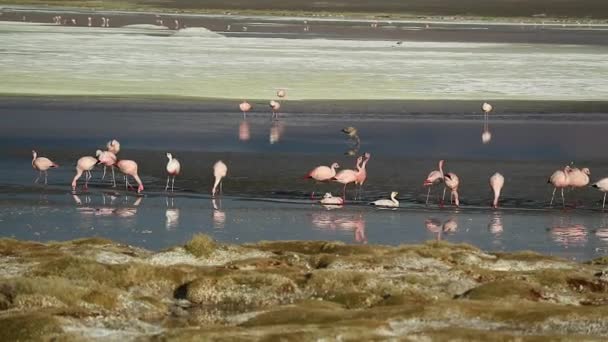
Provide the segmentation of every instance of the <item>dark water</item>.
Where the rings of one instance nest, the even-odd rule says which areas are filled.
[[[546,115],[538,119],[532,107],[529,115],[500,113],[490,118],[491,143],[482,145],[481,136],[484,125],[480,115],[437,115],[426,117],[404,114],[335,114],[311,113],[289,114],[289,102],[283,104],[286,111],[279,121],[272,122],[269,114],[256,113],[244,121],[241,114],[206,110],[203,105],[198,111],[145,110],[132,106],[109,110],[97,106],[55,107],[25,103],[21,106],[0,107],[0,116],[10,118],[0,128],[0,234],[11,237],[45,241],[91,236],[102,236],[156,250],[184,242],[197,232],[207,233],[222,241],[237,242],[280,239],[323,239],[359,243],[401,244],[437,239],[470,243],[490,251],[530,249],[544,253],[582,259],[604,255],[608,250],[608,214],[601,210],[602,193],[590,188],[566,192],[566,208],[562,209],[560,200],[553,208],[549,207],[552,188],[545,182],[552,172],[573,161],[578,167],[590,167],[593,181],[608,175],[608,166],[601,141],[608,124],[608,115],[601,113]],[[311,167],[336,161],[344,167],[353,167],[355,157],[347,154],[354,146],[339,129],[351,125],[357,127],[361,138],[360,149],[350,154],[372,153],[368,166],[368,179],[360,200],[353,202],[353,189],[347,194],[348,204],[343,208],[328,210],[309,200],[311,191],[340,193],[340,184],[313,185],[301,178]],[[100,181],[101,170],[97,169],[89,191],[79,190],[72,195],[69,185],[74,173],[73,166],[79,156],[92,155],[111,138],[121,140],[120,158],[137,160],[146,189],[143,198]],[[461,208],[439,207],[437,203],[441,188],[433,189],[430,206],[425,205],[426,190],[420,184],[441,158],[447,159],[446,168],[461,177]],[[49,171],[49,186],[31,184],[35,174],[30,165],[32,148],[60,164],[61,168]],[[209,195],[213,179],[211,168],[216,159],[223,159],[230,169],[222,198],[213,203]],[[166,152],[170,152],[182,162],[183,172],[176,181],[177,191],[168,197],[164,191]],[[489,176],[498,170],[507,178],[500,210],[489,209],[491,194],[487,184]],[[397,210],[377,210],[366,205],[371,200],[387,197],[390,191],[398,191],[402,207]]]

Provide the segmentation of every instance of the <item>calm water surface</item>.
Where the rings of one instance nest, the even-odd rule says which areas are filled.
[[[604,113],[547,115],[541,121],[533,115],[500,113],[490,119],[488,129],[493,134],[490,143],[482,144],[481,135],[484,125],[479,115],[421,117],[410,115],[329,115],[321,113],[289,114],[289,101],[284,104],[285,112],[279,121],[271,122],[269,114],[256,113],[244,120],[241,114],[209,111],[203,106],[196,112],[139,109],[135,106],[109,110],[83,103],[77,107],[46,106],[25,101],[20,105],[0,106],[0,115],[13,118],[0,127],[0,235],[8,237],[45,241],[100,236],[153,249],[159,249],[182,243],[198,232],[209,234],[222,241],[243,242],[263,240],[308,239],[340,240],[345,242],[390,244],[413,243],[436,239],[470,243],[490,251],[532,250],[581,260],[604,255],[608,252],[608,214],[601,210],[601,193],[589,188],[566,192],[566,208],[548,206],[552,189],[545,181],[552,172],[568,163],[591,168],[593,180],[608,175],[608,165],[600,142],[608,124]],[[96,168],[90,190],[72,193],[69,186],[77,157],[91,155],[112,137],[122,142],[121,158],[137,160],[146,189],[142,197],[100,180],[101,170]],[[311,191],[340,193],[341,186],[337,184],[315,185],[301,178],[312,167],[337,161],[345,168],[354,166],[355,154],[372,153],[368,168],[368,180],[358,201],[351,200],[355,193],[350,189],[346,207],[329,210],[309,200]],[[462,208],[439,207],[440,186],[433,189],[429,206],[425,205],[426,190],[420,185],[441,157],[447,160],[447,168],[461,177]],[[49,173],[49,186],[31,184],[35,174],[30,165],[32,147],[62,165]],[[214,202],[208,194],[213,180],[211,166],[216,159],[223,159],[230,166],[222,197]],[[183,173],[176,181],[177,191],[170,195],[164,193],[166,152],[171,152],[183,163]],[[506,182],[501,210],[489,209],[491,194],[487,183],[488,177],[497,171],[505,175]],[[399,191],[401,206],[398,210],[378,210],[367,205],[370,200],[386,197],[391,190]],[[348,124],[358,127],[362,144],[357,148],[339,130]]]

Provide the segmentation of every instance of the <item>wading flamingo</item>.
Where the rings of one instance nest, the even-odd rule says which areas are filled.
[[[450,198],[452,203],[459,207],[459,196],[458,192],[459,184],[459,177],[455,173],[449,172],[444,174],[443,167],[445,161],[440,159],[439,166],[439,170],[441,174],[444,181],[445,186],[444,191],[442,197],[442,205],[444,200],[446,188],[449,188],[451,191]]]
[[[590,179],[589,177],[591,173],[590,172],[589,168],[581,168],[583,169],[575,168],[571,168],[568,175],[569,185],[574,188],[578,188],[585,187],[589,184]]]
[[[109,151],[105,151],[97,150],[96,153],[97,158],[99,162],[99,163],[104,165],[104,171],[101,179],[103,180],[105,177],[105,173],[107,165],[111,168],[112,174],[113,187],[116,187],[115,175],[114,170],[114,166],[117,162],[117,158],[115,154]]]
[[[219,160],[214,164],[213,168],[215,180],[212,190],[212,196],[215,197],[217,190],[218,184],[219,186],[219,192],[222,193],[222,180],[227,174],[227,169],[228,171],[226,164]]]
[[[272,118],[275,119],[275,118],[278,119],[278,110],[279,110],[281,106],[279,102],[274,100],[271,100],[269,103],[272,113]]]
[[[39,176],[35,179],[34,183],[38,183],[39,179],[42,175],[43,171],[45,176],[45,186],[47,183],[48,173],[48,169],[53,168],[57,168],[59,165],[53,162],[49,159],[45,157],[37,157],[37,152],[34,150],[32,150],[33,159],[32,160],[32,165],[35,170],[39,171]]]
[[[167,159],[168,157],[168,162],[166,166],[166,169],[168,174],[167,181],[165,189],[166,192],[167,190],[169,185],[169,181],[172,176],[171,190],[173,193],[174,189],[174,185],[175,177],[180,174],[181,169],[181,165],[179,161],[173,157],[171,153],[166,153]]]
[[[432,170],[424,181],[422,186],[428,187],[427,195],[425,204],[426,203],[428,205],[429,198],[432,186],[439,183],[443,181],[443,176],[440,171],[436,170]]]
[[[379,207],[390,207],[394,208],[399,207],[399,201],[394,197],[396,197],[398,193],[394,191],[392,193],[391,191],[390,199],[382,199],[369,203],[372,205]]]
[[[501,190],[504,185],[504,177],[499,173],[497,172],[490,177],[489,182],[490,186],[493,191],[494,195],[494,197],[492,205],[493,208],[498,208],[498,202],[501,192]]]
[[[493,106],[490,104],[486,102],[484,102],[481,108],[484,113],[484,118],[487,119],[488,114],[493,110]]]
[[[361,166],[357,165],[358,172],[357,176],[357,180],[355,181],[355,185],[359,185],[359,192],[361,192],[363,184],[365,183],[367,176],[366,165],[369,160],[371,156],[371,154],[366,152],[363,156],[364,159],[360,165]]]
[[[123,174],[124,174],[125,184],[126,189],[131,186],[128,180],[128,175],[134,178],[138,185],[137,192],[138,194],[142,192],[144,188],[143,184],[138,174],[138,166],[136,162],[132,160],[121,160],[116,163],[116,165]]]
[[[344,184],[343,191],[343,199],[345,200],[346,187],[348,183],[353,183],[357,181],[358,174],[360,171],[356,171],[349,169],[344,169],[337,173],[335,177],[332,178],[332,180],[336,181],[342,184]],[[361,156],[357,158],[356,166],[357,164],[357,166],[362,163],[363,157]]]
[[[592,187],[596,188],[601,191],[604,192],[603,203],[602,207],[603,209],[605,208],[606,194],[608,191],[608,178],[604,178],[591,185],[593,186]]]
[[[239,104],[239,108],[242,112],[243,114],[243,118],[246,118],[246,113],[250,111],[252,107],[251,104],[246,101],[243,101],[243,102]]]
[[[75,190],[77,186],[77,180],[81,177],[84,172],[85,174],[85,182],[84,189],[88,189],[88,182],[92,177],[92,176],[90,171],[94,169],[95,166],[98,162],[97,158],[90,156],[85,156],[80,158],[77,162],[76,169],[76,174],[71,184],[73,190]]]
[[[336,176],[336,169],[340,167],[338,163],[333,162],[330,167],[322,165],[316,167],[307,173],[307,175],[303,177],[306,179],[312,179],[318,182],[325,182],[329,181]],[[315,198],[314,197],[314,189],[311,195],[311,199]]]
[[[565,207],[564,190],[565,187],[569,186],[569,172],[571,168],[568,164],[563,170],[558,170],[553,173],[550,177],[547,182],[553,185],[554,187],[550,204],[551,207],[552,205],[556,191],[559,187],[561,190],[561,194],[563,207]]]

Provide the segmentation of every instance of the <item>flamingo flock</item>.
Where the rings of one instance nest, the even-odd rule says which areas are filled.
[[[101,180],[105,178],[107,166],[111,168],[112,176],[112,186],[116,187],[114,168],[116,167],[123,174],[126,190],[133,189],[139,194],[144,191],[144,185],[140,176],[137,161],[117,158],[121,148],[119,140],[113,139],[106,143],[106,150],[97,150],[95,156],[82,156],[76,162],[76,172],[70,185],[75,192],[79,179],[84,175],[84,190],[88,189],[89,182],[93,177],[91,172],[98,164],[103,165],[103,173]],[[347,186],[352,183],[355,188],[355,201],[360,195],[367,178],[367,165],[371,158],[371,153],[365,153],[357,158],[353,169],[341,169],[337,161],[329,165],[319,165],[310,170],[304,177],[317,183],[338,183],[342,185],[342,197],[335,197],[328,191],[318,202],[324,205],[343,206],[346,202]],[[554,187],[549,205],[552,207],[558,188],[562,199],[562,206],[565,207],[564,189],[569,188],[573,189],[591,186],[604,193],[602,207],[605,208],[606,196],[608,192],[608,176],[590,185],[590,169],[586,167],[581,168],[565,165],[562,169],[556,170],[546,181]],[[428,187],[425,204],[429,204],[430,193],[433,186],[443,183],[443,191],[439,204],[443,207],[446,191],[450,190],[450,204],[460,207],[460,178],[455,172],[445,171],[446,160],[438,160],[437,170],[432,170],[423,181],[423,187]],[[44,185],[48,184],[48,170],[60,166],[48,158],[39,156],[33,149],[31,165],[39,173],[33,182],[37,184],[44,173]],[[181,171],[181,162],[170,153],[166,153],[167,161],[166,168],[167,178],[165,191],[169,193],[169,184],[171,183],[170,191],[175,192],[175,180]],[[213,165],[214,183],[210,193],[213,198],[222,193],[222,183],[228,172],[228,166],[220,160]],[[491,208],[498,208],[502,190],[505,184],[505,177],[497,171],[489,179],[489,186],[493,194]],[[375,207],[399,208],[398,192],[392,191],[389,199],[380,199],[369,203]],[[244,116],[253,108],[246,100],[238,105]],[[483,103],[482,107],[485,121],[494,107],[488,103]],[[278,117],[279,101],[271,100],[270,104],[274,118]],[[353,127],[346,127],[343,132],[358,139],[357,130]],[[286,93],[283,88],[276,93],[279,98],[285,97]],[[138,184],[135,189],[129,182],[129,176]],[[314,200],[315,188],[310,197]]]

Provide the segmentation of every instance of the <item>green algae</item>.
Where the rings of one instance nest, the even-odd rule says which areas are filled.
[[[608,287],[602,263],[577,263],[529,252],[488,254],[472,246],[439,242],[395,247],[379,246],[354,246],[341,243],[318,241],[289,241],[263,242],[242,246],[218,245],[206,236],[194,236],[191,248],[208,256],[193,258],[190,251],[179,248],[166,252],[154,253],[102,239],[90,239],[46,244],[0,239],[0,253],[5,263],[22,267],[19,273],[0,273],[0,319],[15,327],[16,333],[0,340],[35,340],[38,329],[60,339],[75,337],[62,331],[64,327],[78,327],[77,337],[87,340],[99,327],[118,333],[130,326],[138,326],[138,332],[129,336],[159,340],[270,340],[307,340],[323,339],[381,340],[386,338],[488,340],[597,339],[608,337]],[[213,258],[213,266],[200,262]],[[20,321],[23,317],[33,317],[25,323]],[[228,257],[216,258],[229,250]]]

